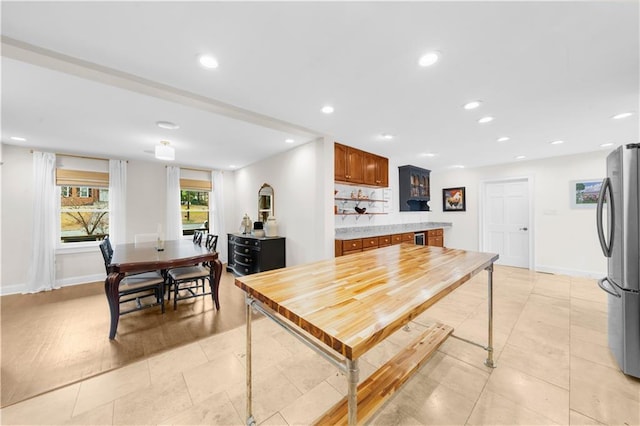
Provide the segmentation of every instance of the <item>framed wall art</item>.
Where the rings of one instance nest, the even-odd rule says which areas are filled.
[[[571,208],[577,209],[586,208],[596,208],[598,197],[602,183],[602,179],[584,179],[578,180],[570,181],[570,202]]]
[[[466,196],[465,187],[456,187],[452,188],[445,188],[442,190],[443,200],[443,211],[447,212],[450,211],[466,211]]]

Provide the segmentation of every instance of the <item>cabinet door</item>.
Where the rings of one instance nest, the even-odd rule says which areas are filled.
[[[364,152],[353,148],[347,147],[347,181],[354,183],[364,183]]]
[[[347,147],[341,144],[335,143],[334,146],[334,180],[343,182],[347,181]]]
[[[365,185],[379,186],[378,177],[378,173],[377,169],[378,165],[378,157],[373,154],[365,153],[364,156],[364,174],[363,179]]]
[[[388,158],[376,156],[376,185],[385,188],[389,187],[388,181],[389,177],[388,164]]]

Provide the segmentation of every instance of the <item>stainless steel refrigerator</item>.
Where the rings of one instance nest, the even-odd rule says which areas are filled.
[[[640,188],[640,144],[629,144],[620,147],[607,156],[607,176],[603,181],[599,195],[597,207],[597,229],[602,249],[608,260],[607,276],[599,280],[597,285],[608,294],[608,345],[624,374],[640,378]]]

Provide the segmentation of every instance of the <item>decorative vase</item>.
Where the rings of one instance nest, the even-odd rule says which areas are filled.
[[[274,237],[278,236],[278,225],[275,217],[273,216],[269,216],[265,224],[265,235],[268,237]]]
[[[252,229],[252,222],[248,214],[245,214],[241,223],[240,230],[242,234],[250,234]]]

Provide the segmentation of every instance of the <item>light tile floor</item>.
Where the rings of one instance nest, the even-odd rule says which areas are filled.
[[[618,369],[607,347],[606,297],[593,280],[537,273],[513,268],[497,267],[494,273],[495,353],[498,367],[492,370],[484,366],[485,352],[481,349],[452,338],[448,339],[429,361],[370,422],[382,425],[455,424],[545,425],[550,424],[640,424],[640,381],[623,375]],[[242,425],[245,405],[245,328],[240,327],[0,410],[2,424],[203,424]],[[268,320],[261,319],[254,322],[254,415],[260,425],[305,425],[311,422],[346,394],[346,380],[334,367]],[[361,381],[435,319],[456,327],[455,335],[485,343],[487,330],[486,273],[481,273],[413,321],[409,332],[399,331],[364,356],[360,361]]]

